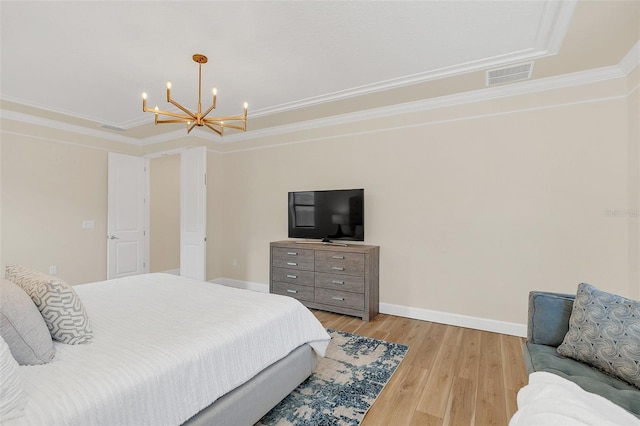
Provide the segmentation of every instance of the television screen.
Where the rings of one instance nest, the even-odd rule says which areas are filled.
[[[364,241],[364,189],[350,189],[346,190],[332,190],[288,192],[288,238],[301,238],[320,239],[324,241],[341,240]]]

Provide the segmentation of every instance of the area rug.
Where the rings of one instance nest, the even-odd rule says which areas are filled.
[[[359,425],[367,412],[404,357],[408,350],[407,346],[333,330],[327,330],[332,338],[325,357],[320,359],[315,372],[304,382],[260,420],[257,425],[271,426],[302,425]]]

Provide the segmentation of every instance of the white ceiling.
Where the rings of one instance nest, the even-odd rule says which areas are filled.
[[[195,52],[207,55],[210,61],[203,68],[203,109],[210,103],[210,87],[218,86],[218,114],[237,114],[246,99],[251,117],[359,94],[552,54],[560,44],[573,10],[572,2],[542,1],[294,1],[216,2],[194,1],[151,2],[107,1],[62,2],[1,1],[1,99],[123,128],[149,123],[153,118],[141,111],[141,92],[148,92],[150,106],[165,108],[165,81],[173,81],[172,98],[190,108],[195,108],[197,93],[197,65],[190,59]]]

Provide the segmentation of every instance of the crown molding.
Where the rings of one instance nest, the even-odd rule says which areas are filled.
[[[254,110],[251,116],[258,117],[270,115],[348,98],[385,91],[391,89],[490,68],[494,68],[518,62],[531,61],[539,58],[557,53],[569,27],[573,15],[577,0],[566,0],[562,1],[546,0],[537,31],[533,47],[520,51],[446,67],[366,85],[265,108]],[[30,107],[61,114],[127,130],[146,123],[147,119],[141,116],[136,118],[120,122],[107,122],[99,118],[81,115],[67,111],[25,101],[21,99],[2,96],[0,99],[18,103]],[[155,143],[152,139],[148,142],[144,141],[143,144]],[[158,138],[159,143],[168,139]]]
[[[509,85],[500,86],[423,100],[355,112],[319,119],[307,121],[231,135],[226,137],[220,143],[225,144],[295,132],[382,118],[393,116],[413,113],[465,104],[534,93],[595,83],[624,77],[628,74],[622,66],[616,65],[588,71],[579,72],[558,76],[526,81]],[[637,67],[638,61],[636,57],[635,62]]]
[[[635,68],[640,65],[640,39],[636,43],[623,58],[618,65],[621,71],[625,76],[629,74]]]
[[[507,85],[481,89],[473,91],[372,109],[263,129],[228,135],[219,140],[212,140],[210,134],[195,128],[191,135],[209,142],[219,145],[295,132],[405,114],[458,105],[551,90],[578,86],[625,77],[640,64],[640,39],[617,65],[557,76],[526,81]],[[119,142],[142,146],[175,140],[186,136],[183,129],[139,139],[34,116],[3,109],[0,109],[0,118],[22,122]]]
[[[568,0],[560,2],[553,1],[545,3],[543,14],[534,45],[536,50],[547,53],[545,55],[554,55],[558,53],[566,35],[577,4],[577,0]]]
[[[251,116],[257,117],[279,113],[339,100],[389,90],[395,88],[491,68],[496,68],[513,63],[530,61],[558,53],[561,45],[567,32],[578,0],[567,0],[562,2],[554,1],[546,1],[535,39],[533,48],[469,62],[393,79],[296,101],[254,111]]]
[[[105,131],[99,130],[62,122],[32,115],[4,109],[0,109],[0,119],[6,119],[49,128],[108,140],[136,145],[140,145],[140,140],[136,138],[116,134]]]

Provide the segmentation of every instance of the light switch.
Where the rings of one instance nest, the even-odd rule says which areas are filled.
[[[95,227],[95,221],[93,220],[84,220],[82,223],[82,228],[85,229],[94,229]]]

